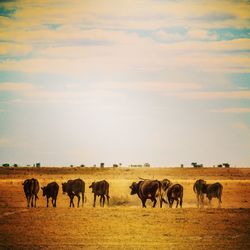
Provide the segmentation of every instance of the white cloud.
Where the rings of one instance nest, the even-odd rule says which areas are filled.
[[[0,91],[22,91],[33,90],[34,88],[33,84],[29,83],[15,82],[17,83],[10,82],[6,82],[4,83],[0,83]]]
[[[211,110],[212,112],[221,113],[250,113],[250,108],[245,108],[238,107],[234,108],[229,108],[219,109],[215,109]]]
[[[187,92],[189,91],[185,92],[179,93],[170,93],[167,95],[172,95],[177,97],[191,99],[195,99],[199,100],[200,99],[204,100],[227,99],[250,99],[250,91],[223,91],[219,92],[213,91],[215,92],[209,91],[206,92],[198,91]]]

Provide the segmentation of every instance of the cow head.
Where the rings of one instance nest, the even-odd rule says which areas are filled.
[[[41,188],[43,192],[43,196],[46,196],[46,187],[41,187]]]
[[[139,189],[139,184],[135,182],[133,182],[129,188],[131,189],[131,193],[129,194],[133,195],[138,193]]]
[[[62,183],[62,189],[64,195],[67,191],[67,183],[65,182],[66,183]]]
[[[91,188],[92,188],[92,193],[94,193],[95,187],[95,182],[91,182],[93,183],[88,187]]]
[[[165,192],[172,184],[171,181],[167,179],[163,179],[161,182],[162,186],[162,188]]]

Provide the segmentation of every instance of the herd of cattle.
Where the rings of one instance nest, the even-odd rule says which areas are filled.
[[[160,203],[161,208],[163,203],[169,204],[170,209],[173,205],[174,201],[176,201],[176,207],[182,207],[183,199],[183,186],[179,184],[173,184],[170,180],[166,179],[161,181],[157,180],[143,179],[141,177],[139,182],[133,182],[129,188],[131,189],[131,195],[137,194],[142,203],[142,207],[146,207],[146,202],[149,198],[153,203],[153,207],[155,207],[158,199]],[[218,198],[220,208],[222,202],[221,199],[223,187],[219,182],[212,184],[207,184],[205,180],[199,179],[193,184],[193,190],[197,198],[197,207],[204,207],[204,196],[206,195],[209,201],[210,206],[212,198]],[[78,203],[78,208],[80,204],[80,199],[82,199],[82,206],[84,205],[85,183],[83,180],[78,178],[74,180],[69,180],[62,184],[62,188],[63,194],[67,194],[70,200],[69,206],[75,207],[73,199],[74,200],[75,195],[78,199]],[[39,197],[37,195],[40,189],[38,180],[33,178],[25,180],[22,184],[27,201],[27,206],[36,207],[36,201]],[[105,180],[96,182],[93,182],[89,187],[94,195],[94,201],[93,205],[95,208],[96,202],[96,196],[100,197],[100,206],[104,206],[106,198],[109,206],[109,183]],[[49,199],[52,198],[52,206],[56,207],[57,196],[59,190],[59,186],[56,182],[52,182],[42,188],[43,194],[47,199],[47,208],[49,205]]]

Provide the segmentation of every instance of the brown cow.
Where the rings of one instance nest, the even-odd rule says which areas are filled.
[[[209,206],[211,206],[211,202],[212,198],[218,198],[218,207],[221,207],[222,200],[221,199],[223,189],[223,185],[218,182],[217,182],[213,184],[206,184],[204,188],[204,192],[205,192],[209,201]]]
[[[92,188],[92,193],[94,193],[94,200],[93,207],[95,207],[96,201],[96,196],[100,197],[100,206],[104,207],[105,199],[105,195],[107,198],[107,205],[109,205],[109,183],[105,180],[101,180],[103,181],[94,182],[88,187],[91,188]]]
[[[150,180],[144,179],[146,180],[142,180],[137,183],[135,182],[133,182],[129,188],[131,189],[131,195],[137,194],[140,199],[141,199],[142,205],[142,206],[146,208],[146,200],[149,199],[153,202],[153,207],[155,207],[157,202],[157,199],[155,198],[159,197],[160,203],[160,207],[162,207],[162,203],[163,201],[166,202],[163,198],[163,194],[162,185],[160,181],[156,180]]]
[[[206,181],[202,179],[199,179],[198,181],[197,179],[193,186],[193,191],[195,192],[197,199],[197,207],[200,208],[198,207],[203,207],[204,205],[204,195],[206,192]]]
[[[52,182],[50,183],[46,186],[41,188],[43,191],[43,196],[46,196],[47,200],[47,208],[49,203],[49,198],[52,198],[52,206],[55,207],[56,207],[56,203],[59,187],[59,186],[56,182]]]
[[[176,209],[180,203],[180,207],[182,208],[183,196],[183,186],[179,184],[174,184],[170,186],[167,190],[167,194],[169,205],[169,206],[171,209],[174,201],[175,199],[177,203],[176,205]]]
[[[80,192],[82,195],[82,207],[84,203],[85,184],[85,182],[83,180],[79,179],[74,179],[76,180],[68,180],[68,182],[66,183],[62,183],[62,187],[63,193],[67,193],[70,199],[70,206],[71,208],[71,204],[74,208],[74,201],[73,203],[74,196],[77,196],[78,198],[78,206],[79,208],[80,198]]]
[[[38,198],[37,193],[38,195],[39,189],[39,183],[37,179],[31,178],[33,179],[27,179],[22,183],[24,191],[27,201],[27,207],[30,207],[30,200],[31,202],[31,207],[36,207],[36,201]],[[34,199],[35,199],[35,203],[33,204]]]

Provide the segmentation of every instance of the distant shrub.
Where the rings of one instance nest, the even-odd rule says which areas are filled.
[[[9,167],[11,165],[9,163],[5,163],[1,165],[4,167]]]

